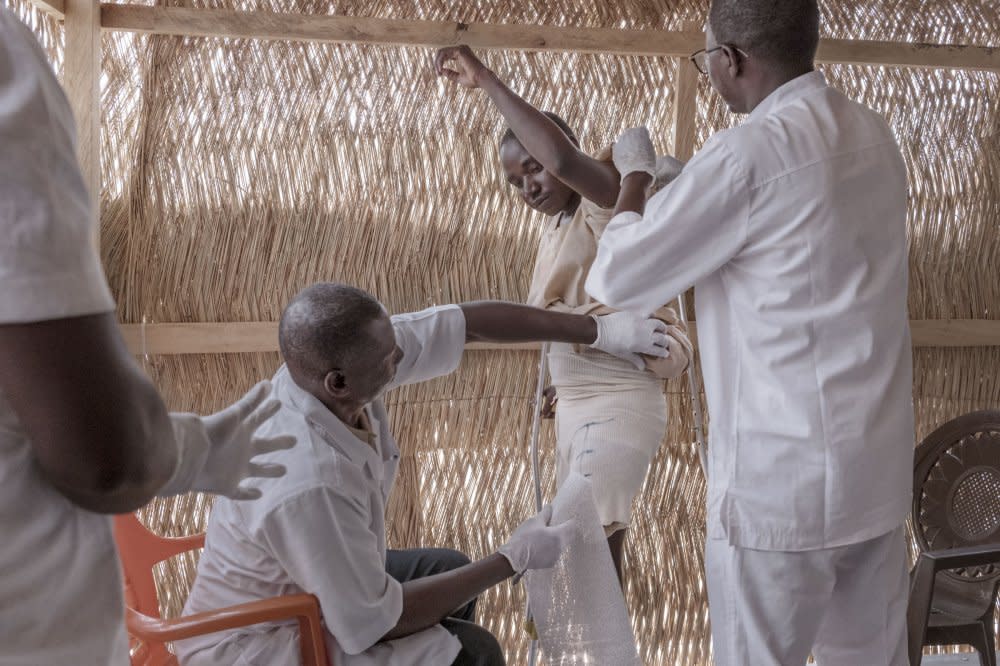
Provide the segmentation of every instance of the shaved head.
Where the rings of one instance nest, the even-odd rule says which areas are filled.
[[[317,380],[335,368],[350,368],[371,355],[375,342],[367,333],[371,324],[388,316],[379,301],[363,290],[349,285],[337,283],[317,283],[299,292],[287,306],[279,323],[279,346],[285,361],[296,380]]]

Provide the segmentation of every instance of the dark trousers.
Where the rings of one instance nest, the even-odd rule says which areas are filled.
[[[452,666],[502,666],[506,664],[502,649],[494,636],[486,629],[475,623],[475,613],[476,599],[457,609],[441,622],[446,629],[458,638],[463,647]],[[465,565],[470,562],[467,556],[454,549],[428,549],[388,550],[386,560],[386,572],[400,583],[448,571]]]

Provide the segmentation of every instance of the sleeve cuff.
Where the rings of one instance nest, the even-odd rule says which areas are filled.
[[[352,655],[357,655],[371,648],[397,624],[401,616],[403,608],[402,585],[387,574],[387,588],[380,607],[381,614],[380,618],[374,618],[362,629],[348,636],[335,636],[345,652]]]
[[[115,303],[101,269],[97,267],[87,271],[35,277],[4,277],[4,289],[0,291],[0,323],[9,324],[32,323],[111,312],[115,311]]]
[[[621,213],[620,213],[612,218],[608,226],[623,226],[642,221],[642,217],[639,213],[632,211],[626,211]]]

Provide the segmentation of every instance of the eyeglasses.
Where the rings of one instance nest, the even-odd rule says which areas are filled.
[[[708,75],[708,56],[712,53],[727,48],[741,55],[745,58],[749,57],[745,51],[736,47],[728,45],[720,45],[711,49],[701,49],[692,54],[689,59],[698,71],[703,75]]]

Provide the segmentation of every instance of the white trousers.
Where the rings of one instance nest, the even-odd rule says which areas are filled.
[[[909,576],[903,526],[885,535],[859,544],[821,550],[796,552],[762,551],[730,546],[726,540],[707,540],[705,562],[715,660],[716,666],[804,666],[811,652],[820,666],[908,666],[906,639],[906,610]]]

